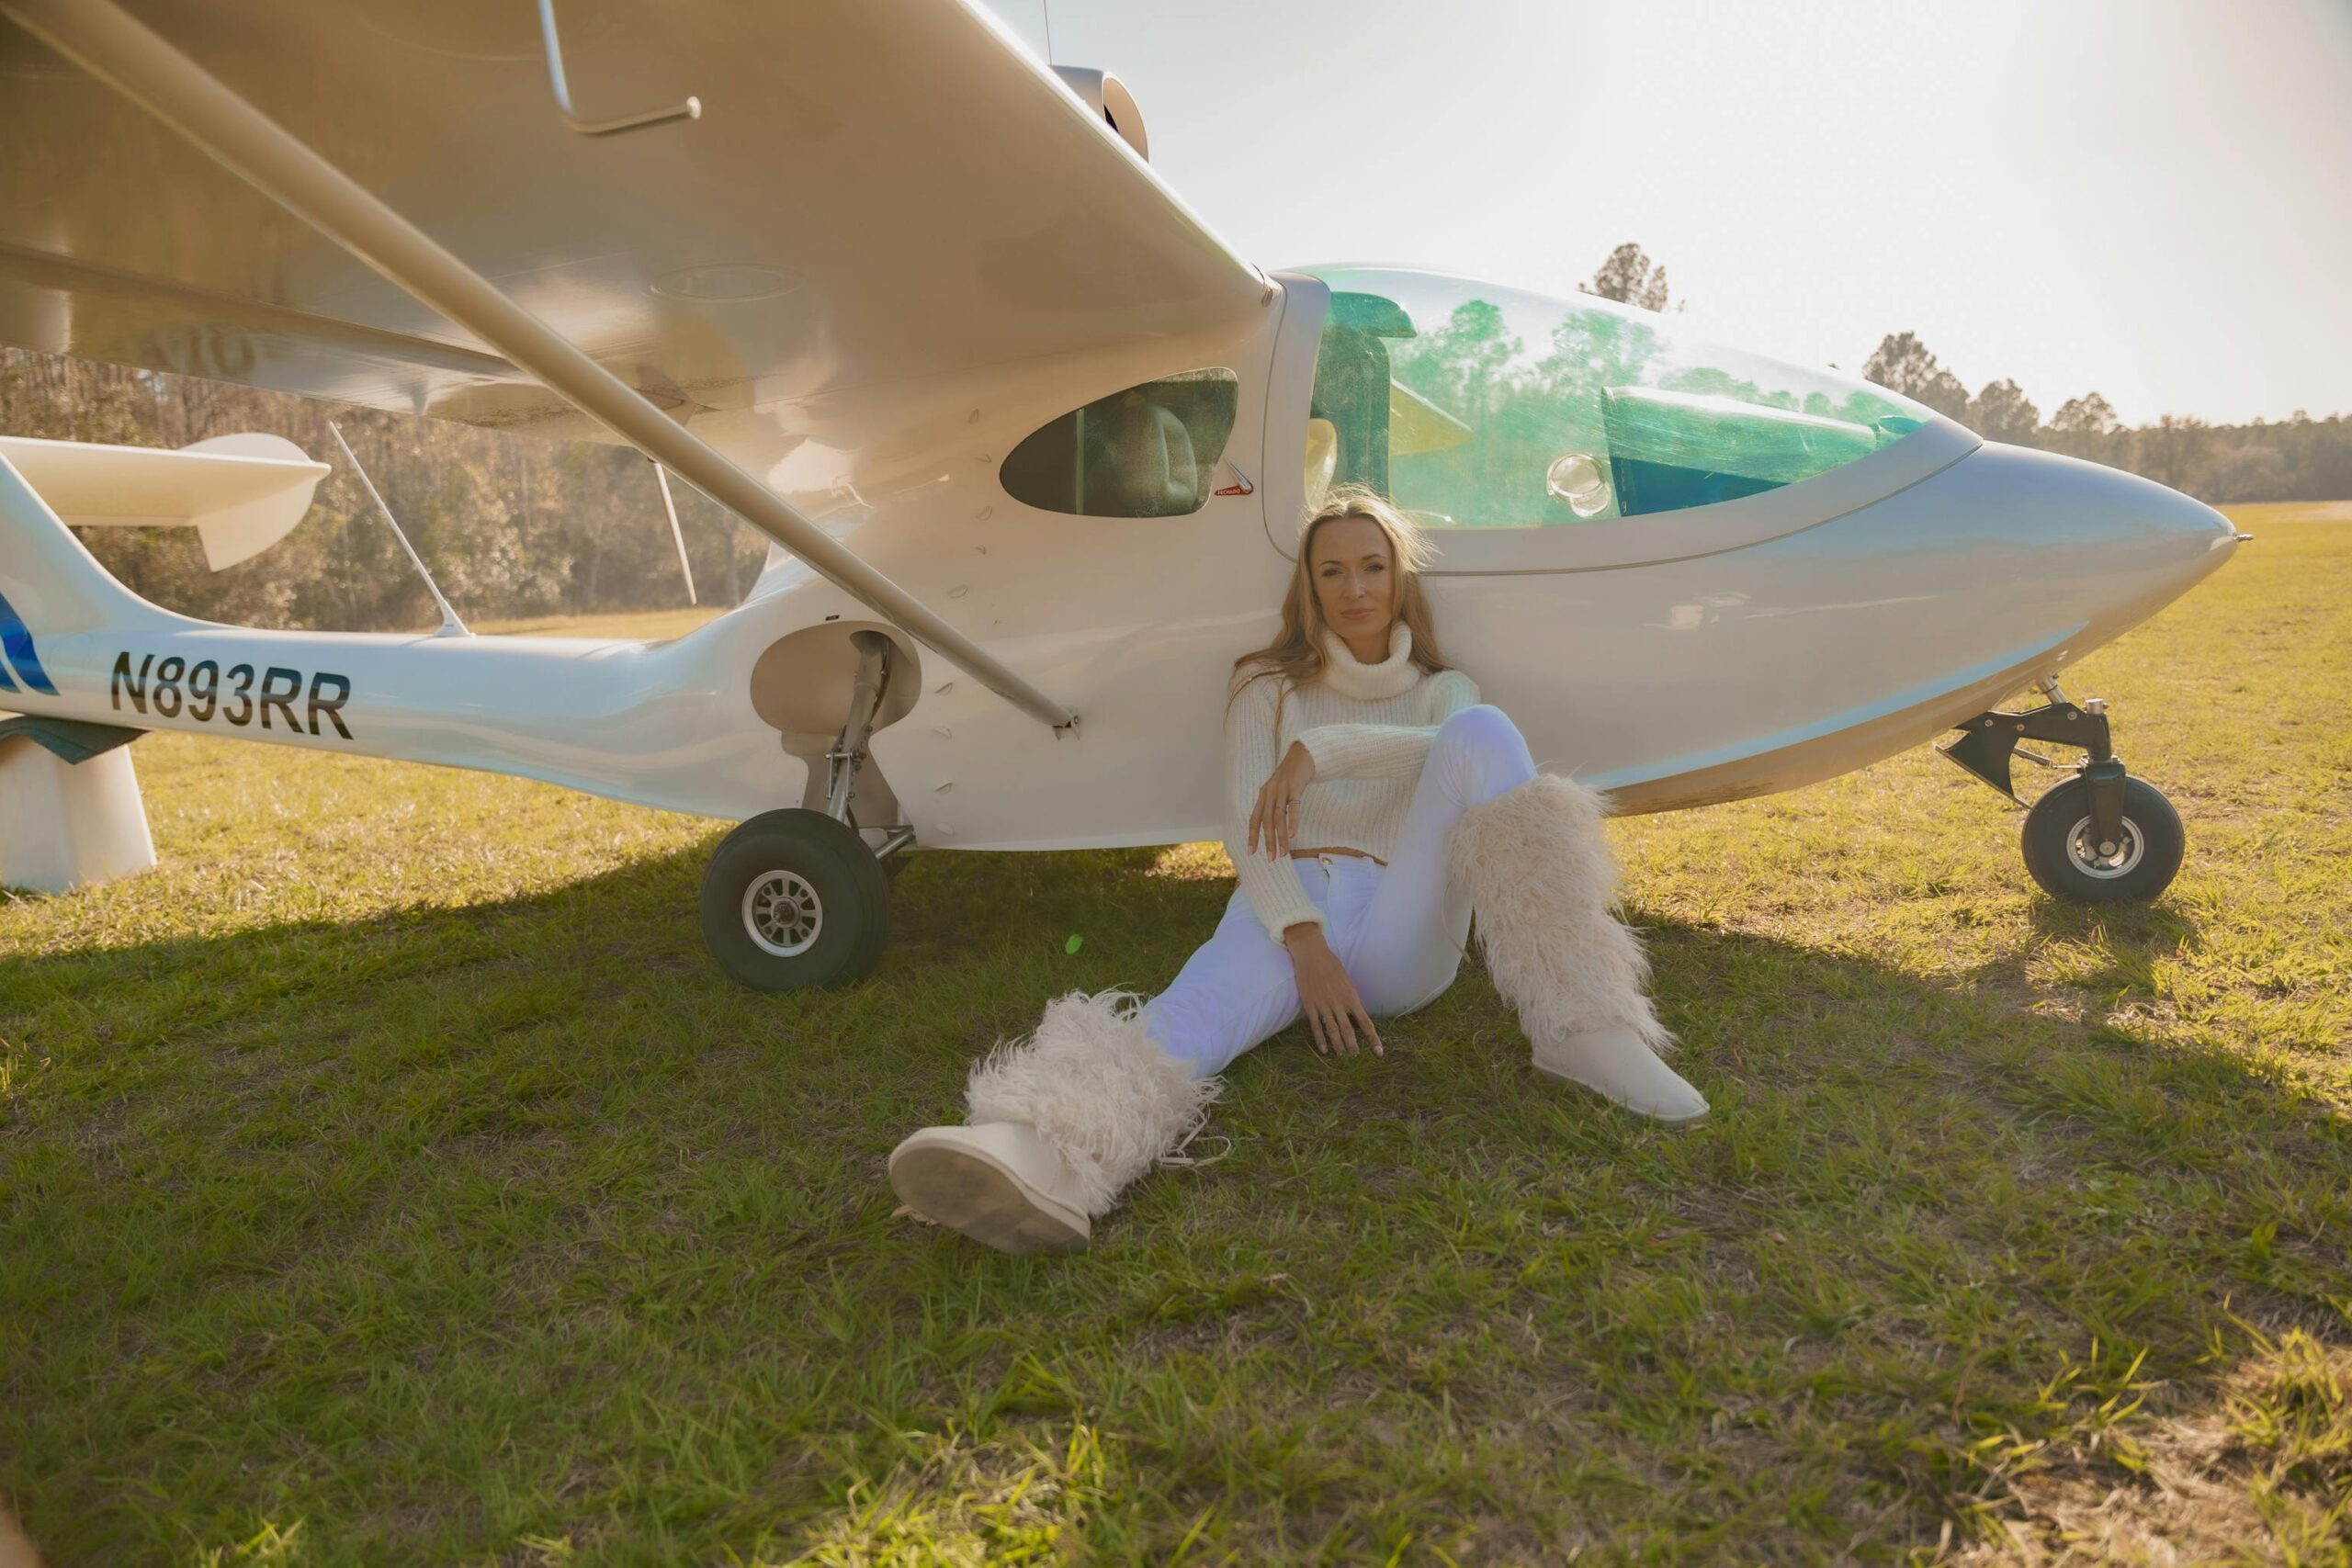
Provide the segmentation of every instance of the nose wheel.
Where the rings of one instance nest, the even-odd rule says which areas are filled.
[[[2020,746],[2025,740],[2082,748],[2087,759],[2030,807],[2020,836],[2025,868],[2052,897],[2076,904],[2145,903],[2166,889],[2182,863],[2186,840],[2179,817],[2159,789],[2130,773],[2113,751],[2105,703],[2092,698],[2078,706],[2066,699],[2053,678],[2040,682],[2048,704],[2024,712],[1987,711],[1961,725],[1962,736],[1937,750],[1981,781],[2018,801],[2009,769],[2013,754],[2058,766]]]
[[[2079,777],[2062,782],[2041,796],[2029,812],[2020,836],[2025,866],[2037,883],[2055,898],[2080,904],[2143,902],[2155,898],[2175,877],[2183,858],[2185,840],[2179,818],[2165,795],[2146,781],[2128,776],[2123,780],[2123,804],[2111,836],[2103,836],[2095,824],[2088,782]]]

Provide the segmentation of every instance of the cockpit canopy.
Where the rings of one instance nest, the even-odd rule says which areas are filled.
[[[1305,269],[1332,289],[1310,411],[1307,459],[1310,503],[1332,482],[1369,483],[1430,527],[1460,528],[1568,525],[1693,508],[1758,493],[1824,473],[1901,440],[1936,418],[1928,409],[1871,384],[1698,341],[1665,316],[1588,296],[1564,301],[1440,274],[1330,266]]]

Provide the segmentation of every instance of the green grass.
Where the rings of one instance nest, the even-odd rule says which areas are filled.
[[[2022,873],[2014,812],[1924,750],[1790,796],[1614,825],[1667,1017],[1716,1114],[1695,1131],[1662,1132],[1531,1074],[1520,1035],[1479,972],[1387,1034],[1386,1058],[1317,1058],[1294,1032],[1240,1062],[1215,1122],[1227,1158],[1144,1181],[1080,1258],[1006,1258],[895,1213],[882,1163],[898,1136],[953,1111],[969,1059],[1063,987],[1160,984],[1210,927],[1228,890],[1213,851],[920,857],[899,882],[898,938],[875,979],[845,993],[771,1000],[731,987],[703,956],[691,910],[716,828],[497,778],[157,736],[137,750],[163,863],[153,874],[64,898],[0,902],[0,1486],[55,1562],[1698,1562],[2147,1561],[2346,1563],[2352,1520],[2352,1075],[2346,1059],[2352,935],[2352,527],[2245,508],[2259,542],[2209,584],[2068,680],[2113,702],[2122,753],[2179,805],[2191,841],[2182,877],[2154,908],[2098,913],[2052,905]]]

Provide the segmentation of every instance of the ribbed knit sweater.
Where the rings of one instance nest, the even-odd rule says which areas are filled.
[[[1291,687],[1278,675],[1257,676],[1242,688],[1228,707],[1226,725],[1227,808],[1225,842],[1250,905],[1275,942],[1294,923],[1324,923],[1324,916],[1306,897],[1296,867],[1286,852],[1272,861],[1248,849],[1249,822],[1261,790],[1295,739],[1315,761],[1315,778],[1303,794],[1293,848],[1342,847],[1389,859],[1436,730],[1449,716],[1478,703],[1476,685],[1459,670],[1429,674],[1412,663],[1410,630],[1399,620],[1392,626],[1389,658],[1377,665],[1360,662],[1337,637],[1326,637],[1326,673],[1303,687]]]

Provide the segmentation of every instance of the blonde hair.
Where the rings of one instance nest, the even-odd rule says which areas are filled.
[[[1431,612],[1419,575],[1431,553],[1419,527],[1368,485],[1351,484],[1334,487],[1306,517],[1298,534],[1295,568],[1282,607],[1280,627],[1272,642],[1235,660],[1232,694],[1237,694],[1255,679],[1277,676],[1292,690],[1321,677],[1328,663],[1323,637],[1328,630],[1313,582],[1311,555],[1314,539],[1325,523],[1356,517],[1374,524],[1387,539],[1395,581],[1392,601],[1394,616],[1412,632],[1411,662],[1427,674],[1450,670],[1435,637]]]

